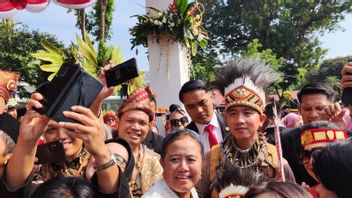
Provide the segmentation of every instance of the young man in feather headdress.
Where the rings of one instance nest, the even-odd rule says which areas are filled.
[[[221,167],[225,165],[227,166],[231,165],[240,168],[251,168],[258,174],[263,174],[271,178],[280,178],[280,169],[279,160],[276,147],[266,142],[264,135],[259,134],[258,131],[261,127],[266,117],[264,113],[265,101],[265,89],[279,77],[269,66],[258,60],[242,60],[238,61],[231,61],[218,76],[218,81],[219,87],[223,87],[226,102],[225,111],[225,119],[230,130],[230,134],[221,145],[215,146],[206,155],[204,164],[200,189],[205,196],[209,195],[209,191],[212,197],[219,197],[219,189],[210,186]],[[284,173],[287,180],[294,181],[293,173],[285,160],[283,160]]]

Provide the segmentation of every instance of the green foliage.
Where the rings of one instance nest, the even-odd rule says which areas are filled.
[[[307,76],[307,81],[313,82],[318,81],[322,81],[331,85],[332,87],[336,92],[336,93],[340,93],[341,92],[340,87],[341,71],[342,67],[346,64],[349,59],[352,59],[352,54],[351,56],[332,58],[334,59],[329,59],[325,60],[321,63],[319,68],[316,70],[309,72]],[[340,95],[337,95],[337,101],[340,97]]]
[[[137,46],[140,45],[147,47],[149,37],[153,38],[158,42],[163,39],[170,41],[177,41],[183,44],[190,52],[194,56],[196,55],[199,47],[203,49],[207,46],[207,33],[202,25],[202,18],[204,10],[203,5],[197,2],[188,3],[188,0],[176,0],[171,5],[170,3],[169,8],[166,12],[152,7],[148,7],[148,13],[145,15],[136,15],[138,21],[136,25],[130,29],[132,37],[131,41],[132,45],[132,49]]]
[[[261,51],[259,51],[262,46],[262,44],[260,44],[258,39],[254,39],[253,41],[249,43],[245,49],[241,54],[242,58],[258,57],[265,61],[267,64],[272,66],[275,71],[279,72],[280,67],[281,67],[284,62],[284,59],[282,58],[278,58],[274,52],[270,49],[266,49]]]
[[[63,44],[53,35],[47,33],[43,33],[36,30],[31,31],[25,26],[21,24],[14,24],[12,20],[2,20],[0,23],[0,69],[20,72],[21,76],[20,81],[26,82],[32,85],[38,85],[44,82],[48,75],[46,72],[40,70],[40,69],[35,62],[31,62],[35,59],[29,53],[44,49],[42,45],[40,45],[40,40],[43,39],[47,40],[51,43],[53,43],[61,48],[63,47]],[[20,96],[28,96],[29,94],[24,89],[20,87]]]
[[[77,36],[76,35],[77,45],[72,43],[69,49],[65,50],[58,49],[55,46],[44,40],[40,41],[45,50],[41,50],[35,53],[32,53],[32,56],[41,61],[40,68],[47,72],[52,72],[52,73],[47,80],[51,80],[57,72],[61,66],[63,62],[80,63],[84,70],[94,76],[97,76],[100,68],[110,63],[114,64],[118,64],[122,62],[123,57],[119,49],[112,46],[108,46],[102,43],[98,48],[99,50],[97,54],[92,42],[87,34],[84,35],[84,40]],[[115,52],[114,56],[112,53]]]
[[[215,81],[217,71],[221,68],[221,63],[218,59],[212,58],[217,55],[215,51],[211,52],[210,51],[200,50],[196,56],[192,57],[192,60],[191,58],[193,64],[190,69],[190,79],[198,79],[202,80],[206,82],[211,82]],[[207,54],[212,54],[212,56],[208,56]],[[213,67],[217,65],[219,66],[217,67]]]
[[[282,90],[292,89],[304,83],[305,79],[302,75],[307,74],[317,69],[326,51],[320,47],[319,37],[323,31],[333,31],[338,28],[337,23],[343,19],[346,13],[351,13],[352,9],[352,1],[287,1],[289,0],[279,1],[233,0],[214,0],[204,2],[206,10],[205,18],[205,27],[209,32],[210,41],[209,47],[225,55],[225,57],[232,57],[242,53],[246,46],[255,38],[262,45],[262,49],[271,49],[276,56],[285,60],[279,70],[284,74],[284,79],[279,85]]]
[[[99,41],[100,37],[99,38],[100,26],[100,18],[102,17],[101,12],[101,5],[100,0],[95,4],[93,6],[93,10],[87,14],[86,19],[86,28],[87,32],[95,37],[95,41]],[[107,40],[111,39],[112,33],[111,34],[112,27],[113,15],[115,8],[114,3],[115,5],[115,0],[108,0],[107,2],[105,14],[105,38],[103,38],[104,41]],[[76,26],[79,27],[79,22],[78,20]]]

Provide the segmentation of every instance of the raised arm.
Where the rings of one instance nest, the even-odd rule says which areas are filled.
[[[60,122],[59,124],[68,129],[71,129],[66,133],[73,137],[80,138],[84,143],[87,150],[95,159],[95,163],[99,170],[96,171],[98,180],[99,190],[103,193],[112,193],[117,191],[119,184],[119,170],[115,163],[110,163],[111,156],[104,142],[104,131],[102,123],[94,114],[90,109],[84,107],[78,106],[72,107],[72,111],[64,112],[64,116],[77,120],[79,123]]]
[[[41,108],[42,104],[39,102],[42,98],[42,95],[38,93],[33,93],[31,98],[27,104],[27,111],[23,118],[21,122],[18,140],[14,150],[13,154],[8,163],[6,169],[6,182],[8,186],[10,191],[14,191],[21,187],[25,182],[29,176],[33,168],[37,146],[37,142],[40,137],[43,133],[45,128],[49,121],[48,118],[37,113],[36,111],[32,110],[32,107]]]
[[[114,87],[112,87],[108,88],[107,85],[105,77],[105,72],[111,68],[113,64],[109,64],[105,66],[102,68],[99,74],[98,78],[100,81],[104,86],[98,96],[93,103],[90,108],[95,115],[98,116],[100,112],[101,106],[105,98],[109,97],[113,92]]]

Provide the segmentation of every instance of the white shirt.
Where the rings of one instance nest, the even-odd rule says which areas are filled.
[[[197,128],[201,137],[204,147],[204,151],[205,153],[210,150],[210,148],[209,137],[208,132],[204,131],[205,127],[209,124],[203,125],[205,124],[200,124],[195,122]],[[222,132],[220,124],[215,113],[215,111],[209,123],[210,124],[213,126],[213,132],[215,132],[216,138],[218,142],[219,143],[223,142]]]
[[[142,197],[143,198],[179,198],[177,194],[172,190],[170,188],[166,183],[164,179],[162,178],[156,182]],[[198,198],[198,195],[195,188],[193,187],[191,190],[191,197],[194,198]]]

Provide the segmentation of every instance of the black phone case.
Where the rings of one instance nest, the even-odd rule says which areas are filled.
[[[75,105],[80,105],[89,108],[98,95],[103,87],[103,85],[96,79],[83,70],[79,65],[73,65],[64,63],[60,69],[51,82],[49,82],[39,87],[36,91],[42,94],[44,98],[41,102],[44,107],[40,109],[36,109],[39,113],[44,114],[56,121],[78,122],[74,120],[64,117],[63,111],[67,111],[71,110],[71,107]]]
[[[65,159],[65,155],[64,148],[61,142],[59,141],[54,141],[56,142],[52,142],[44,144],[38,145],[36,156],[38,159],[37,164],[49,164],[55,162],[64,161]]]
[[[136,77],[138,77],[138,70],[136,60],[135,58],[132,58],[118,65],[117,65],[106,72],[106,76],[107,86],[109,87],[116,86],[123,83]]]

